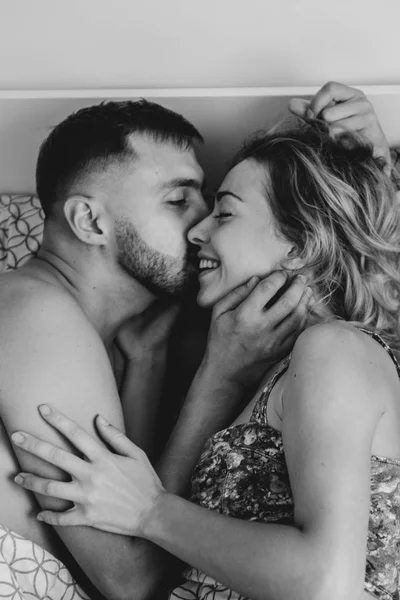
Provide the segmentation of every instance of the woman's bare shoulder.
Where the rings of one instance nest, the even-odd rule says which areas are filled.
[[[316,324],[309,327],[299,336],[293,350],[293,360],[304,362],[310,359],[319,363],[325,363],[338,364],[350,361],[351,364],[361,366],[366,364],[386,362],[387,352],[369,335],[352,324],[338,320],[330,321]]]
[[[300,335],[293,350],[291,362],[288,373],[288,384],[299,393],[313,394],[311,389],[326,390],[325,396],[348,398],[353,397],[352,403],[360,402],[360,408],[365,411],[368,405],[374,413],[380,414],[384,411],[387,402],[392,393],[393,385],[398,385],[395,368],[385,349],[370,336],[349,323],[338,321],[330,321],[311,326]]]

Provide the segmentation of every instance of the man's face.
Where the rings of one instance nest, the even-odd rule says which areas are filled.
[[[193,149],[183,150],[170,143],[160,144],[146,137],[136,137],[133,146],[139,157],[121,178],[116,190],[116,197],[108,205],[115,221],[115,241],[118,264],[129,274],[158,296],[166,295],[171,296],[180,295],[189,285],[191,278],[195,273],[188,251],[187,231],[207,214],[207,207],[202,195],[203,173],[197,161]]]

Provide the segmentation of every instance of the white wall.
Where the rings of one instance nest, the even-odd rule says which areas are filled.
[[[19,88],[204,87],[292,85],[317,85],[334,78],[349,84],[400,83],[400,0],[70,0],[0,0],[0,89]]]
[[[34,191],[34,169],[39,144],[51,127],[76,108],[99,101],[101,97],[75,94],[74,99],[54,99],[54,94],[43,93],[36,102],[29,93],[24,100],[1,94],[2,90],[90,89],[103,88],[105,97],[112,96],[115,88],[130,88],[128,95],[136,97],[135,88],[208,88],[266,86],[318,86],[331,78],[350,84],[400,84],[400,0],[0,0],[0,191]],[[263,125],[284,111],[292,91],[282,92],[268,92],[266,97],[228,98],[209,97],[164,99],[163,103],[183,113],[199,127],[207,140],[201,159],[213,184],[221,178],[228,157],[247,133]],[[400,144],[400,87],[393,93],[381,92],[372,99],[390,142]]]
[[[164,92],[145,90],[139,95],[148,97],[182,114],[195,124],[203,135],[206,143],[200,150],[199,158],[212,188],[219,183],[234,153],[248,134],[267,127],[286,114],[289,100],[293,95],[310,97],[318,88],[301,88],[286,87],[248,89],[236,90],[205,90],[199,94],[193,90],[171,91],[169,95],[163,96]],[[56,94],[45,92],[32,93],[8,94],[0,92],[0,192],[33,192],[35,188],[34,176],[36,160],[40,143],[50,132],[51,128],[72,112],[111,97],[114,93],[92,96],[88,90],[84,97],[64,92]],[[391,145],[400,146],[400,86],[371,86],[364,89],[370,98]],[[122,98],[126,91],[121,91],[117,97]],[[133,91],[130,98],[138,98]]]

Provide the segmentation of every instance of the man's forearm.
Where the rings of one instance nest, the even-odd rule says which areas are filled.
[[[164,386],[167,358],[167,349],[163,347],[155,352],[149,353],[138,360],[127,361],[120,389],[122,407],[127,436],[136,444],[146,452],[151,459],[154,455],[155,449],[155,435],[158,412]]]
[[[159,462],[157,470],[165,488],[170,492],[180,495],[186,495],[189,489],[191,474],[208,438],[218,431],[229,425],[235,416],[232,409],[247,394],[243,387],[234,383],[221,380],[211,365],[204,360],[195,376],[176,424],[165,450]]]

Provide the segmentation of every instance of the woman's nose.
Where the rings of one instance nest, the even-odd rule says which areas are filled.
[[[211,230],[210,224],[211,214],[206,217],[189,230],[188,235],[188,240],[193,244],[197,245],[201,245],[207,243],[209,239],[210,228]]]

